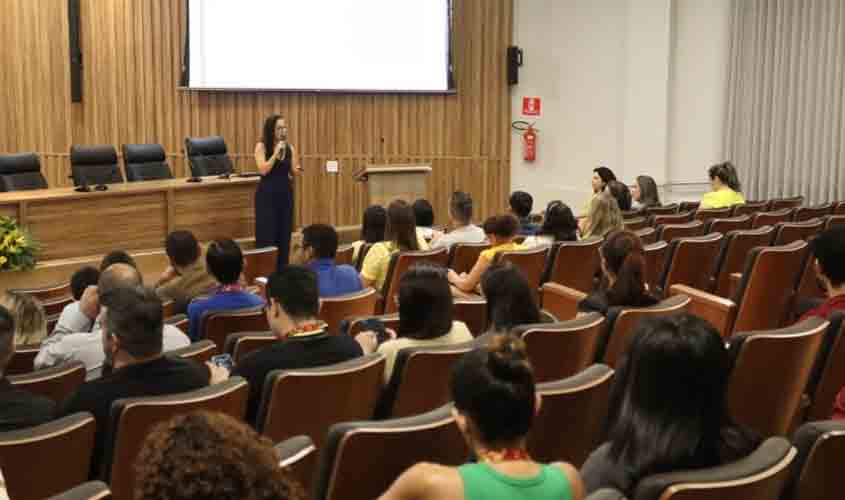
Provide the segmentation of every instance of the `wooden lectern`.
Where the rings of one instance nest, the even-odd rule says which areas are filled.
[[[386,207],[395,199],[402,199],[410,203],[418,199],[427,197],[427,183],[429,175],[432,170],[430,166],[422,165],[370,165],[356,175],[355,180],[366,183],[368,195],[367,206],[377,204]]]

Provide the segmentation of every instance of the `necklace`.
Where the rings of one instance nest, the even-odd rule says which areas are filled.
[[[505,448],[498,450],[488,450],[480,453],[479,456],[483,461],[493,463],[508,461],[530,461],[531,459],[530,454],[523,448]]]

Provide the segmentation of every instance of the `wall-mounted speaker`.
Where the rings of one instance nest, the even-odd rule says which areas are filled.
[[[521,67],[523,63],[523,50],[516,46],[510,46],[507,50],[507,76],[509,85],[513,85],[518,84],[519,78],[519,67]]]
[[[82,102],[82,55],[80,35],[80,0],[68,0],[69,46],[71,97],[71,101],[75,103]]]

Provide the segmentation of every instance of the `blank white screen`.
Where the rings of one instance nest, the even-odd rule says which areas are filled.
[[[448,91],[448,0],[189,0],[190,87],[212,89],[366,90],[385,91]]]

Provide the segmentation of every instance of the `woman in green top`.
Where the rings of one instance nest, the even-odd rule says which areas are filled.
[[[526,356],[524,344],[519,338],[499,334],[492,338],[488,346],[477,349],[464,356],[453,368],[450,387],[455,407],[453,411],[457,424],[469,447],[478,458],[478,462],[455,468],[426,463],[417,464],[401,475],[381,498],[385,500],[425,499],[510,500],[581,500],[584,496],[584,488],[578,472],[569,464],[561,463],[546,465],[535,462],[526,450],[526,438],[534,416],[540,406],[540,397],[536,394],[532,368]]]

